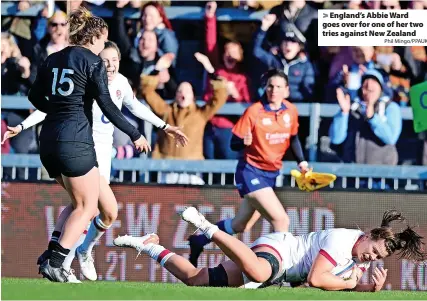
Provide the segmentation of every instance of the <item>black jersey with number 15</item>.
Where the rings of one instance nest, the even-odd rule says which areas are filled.
[[[106,69],[102,60],[87,48],[76,46],[71,46],[49,56],[39,68],[36,80],[30,92],[28,97],[35,107],[47,114],[40,137],[40,141],[74,141],[93,144],[92,131],[92,107],[94,98],[106,117],[117,127],[131,137],[132,141],[137,140],[141,135],[123,116],[111,99],[108,88]]]

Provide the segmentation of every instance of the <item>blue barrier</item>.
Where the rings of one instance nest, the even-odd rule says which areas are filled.
[[[158,172],[219,173],[234,173],[237,164],[237,160],[197,160],[193,161],[179,160],[158,160],[150,159],[135,158],[124,160],[113,159],[112,166],[115,170],[127,171]],[[313,162],[309,164],[318,172],[324,172],[333,173],[340,177],[380,178],[411,180],[427,180],[427,166],[398,166],[376,165],[333,163],[321,163]],[[2,167],[21,167],[38,168],[42,167],[39,155],[9,154],[2,154]],[[291,169],[297,169],[296,163],[292,161],[286,161],[281,171],[282,174],[290,174]]]
[[[306,117],[311,116],[312,106],[320,105],[319,117],[332,117],[340,110],[339,105],[335,104],[320,104],[316,103],[312,104],[306,103],[296,103],[299,115]],[[7,96],[5,95],[1,97],[1,108],[10,110],[15,109],[19,110],[28,109],[34,109],[34,106],[28,101],[27,97],[21,96]],[[225,115],[242,115],[244,111],[249,105],[245,103],[227,103],[219,110],[218,114]],[[403,120],[412,120],[413,116],[412,109],[408,107],[403,107],[405,108],[401,108],[402,116]],[[197,105],[201,106],[206,103],[202,100],[198,100]],[[168,101],[170,104],[171,100]]]
[[[255,12],[234,8],[219,8],[216,13],[218,21],[260,21],[264,15],[267,14],[267,11],[259,11]],[[166,14],[170,20],[203,20],[204,16],[204,8],[195,6],[178,6],[174,7],[165,7]],[[1,2],[1,12],[2,16],[11,16],[34,17],[43,9],[44,5],[42,4],[36,4],[24,11],[18,11],[16,2]],[[103,6],[89,5],[92,12],[96,15],[105,18],[112,17],[113,11],[110,9]],[[139,10],[131,8],[125,8],[124,13],[125,17],[131,19],[139,19],[140,15]]]

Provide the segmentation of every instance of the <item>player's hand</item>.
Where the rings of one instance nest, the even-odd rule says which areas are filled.
[[[182,146],[184,147],[188,144],[189,140],[187,136],[180,130],[182,129],[181,127],[169,126],[168,128],[164,130],[165,132],[176,140],[176,145],[178,148],[180,144]]]
[[[201,63],[206,71],[209,73],[214,73],[215,71],[215,70],[208,57],[205,55],[199,52],[196,52],[194,55],[197,61]]]
[[[268,14],[264,16],[262,20],[261,28],[263,31],[267,31],[275,22],[277,18],[278,17],[274,14]]]
[[[355,288],[359,281],[359,275],[358,277],[359,270],[358,272],[359,268],[356,266],[354,266],[352,270],[352,273],[349,279],[345,281],[347,282],[346,285],[347,286],[346,289],[351,289]]]
[[[253,138],[251,131],[250,127],[249,129],[248,127],[248,132],[244,135],[243,140],[245,146],[250,146],[252,144]]]
[[[215,16],[216,11],[217,7],[217,3],[214,1],[210,1],[206,3],[205,10],[205,16],[209,18],[211,18]]]
[[[4,143],[6,140],[11,138],[19,134],[22,130],[22,126],[18,125],[19,126],[11,127],[7,126],[7,130],[4,135],[1,144],[5,144]]]
[[[345,94],[343,90],[341,88],[337,88],[336,91],[336,93],[337,99],[343,113],[347,113],[350,111],[351,105],[350,96],[349,94]]]
[[[166,70],[171,66],[173,61],[175,58],[175,54],[173,53],[166,53],[160,57],[155,66],[155,69],[159,71]]]
[[[137,140],[133,142],[136,148],[139,152],[142,152],[148,154],[149,151],[151,151],[151,147],[148,142],[142,134],[141,137]]]
[[[388,269],[380,268],[376,267],[373,273],[372,277],[374,284],[374,289],[376,292],[381,290],[385,282],[387,275]]]
[[[308,162],[307,161],[303,161],[299,163],[298,166],[301,172],[301,173],[305,173],[309,171],[310,170],[308,166]]]

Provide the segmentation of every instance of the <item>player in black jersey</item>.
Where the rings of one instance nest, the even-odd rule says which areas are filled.
[[[92,107],[94,98],[105,116],[118,128],[129,135],[138,150],[147,152],[150,148],[145,139],[124,117],[120,111],[110,98],[107,81],[107,73],[103,62],[98,55],[103,49],[108,36],[108,27],[104,20],[94,16],[84,8],[79,8],[70,15],[69,22],[69,37],[71,46],[49,56],[39,68],[37,76],[28,98],[35,107],[47,114],[40,136],[40,153],[41,161],[51,177],[56,179],[67,191],[71,197],[74,209],[64,226],[61,237],[58,242],[53,245],[51,257],[41,264],[39,272],[45,277],[52,281],[59,282],[68,282],[69,271],[62,268],[62,264],[70,249],[77,241],[81,234],[86,228],[90,220],[95,214],[97,209],[99,193],[99,173],[92,135]]]

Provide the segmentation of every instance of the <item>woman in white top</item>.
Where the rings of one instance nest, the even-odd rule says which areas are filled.
[[[396,252],[402,258],[413,260],[422,261],[427,257],[422,248],[422,238],[409,226],[400,233],[389,226],[392,221],[403,221],[404,217],[394,209],[385,212],[380,226],[365,233],[359,230],[349,229],[331,229],[309,233],[305,235],[295,236],[288,232],[276,232],[265,235],[257,239],[250,248],[236,238],[228,234],[209,222],[193,207],[188,207],[182,214],[182,218],[199,229],[221,249],[230,260],[224,262],[213,268],[195,268],[187,259],[172,252],[159,245],[159,237],[155,234],[149,234],[143,237],[122,236],[113,240],[116,246],[135,248],[138,252],[147,254],[180,280],[190,286],[238,287],[253,288],[286,282],[296,285],[302,283],[307,283],[312,287],[331,290],[379,291],[384,284],[387,274],[387,269],[376,269],[373,274],[373,284],[358,284],[365,269],[369,267],[369,263],[389,256]],[[345,272],[349,267],[353,268],[350,276],[345,277]]]
[[[94,102],[92,111],[93,115],[93,136],[100,175],[100,193],[98,206],[100,214],[93,219],[86,236],[82,236],[75,246],[76,252],[72,249],[64,262],[63,267],[69,272],[74,255],[77,254],[83,275],[91,281],[97,280],[97,274],[95,269],[91,252],[96,243],[117,218],[118,210],[116,199],[109,186],[113,145],[113,138],[114,126],[104,115],[96,102]],[[116,106],[121,109],[123,104],[137,117],[150,123],[176,138],[177,144],[184,146],[188,144],[188,139],[180,129],[169,125],[155,115],[150,109],[139,102],[135,97],[132,89],[127,79],[118,72],[121,55],[117,46],[114,42],[108,41],[100,55],[104,62],[107,69],[108,86],[111,97]],[[7,139],[18,135],[21,131],[31,127],[43,121],[47,114],[37,110],[19,125],[15,127],[9,127],[4,136],[2,143]],[[50,241],[57,241],[61,234],[62,227],[73,209],[70,204],[62,211]],[[161,69],[168,68],[174,57],[170,55],[166,55],[157,63],[156,68]],[[38,258],[38,265],[49,257],[51,252],[49,248]],[[80,283],[72,274],[69,282]]]

